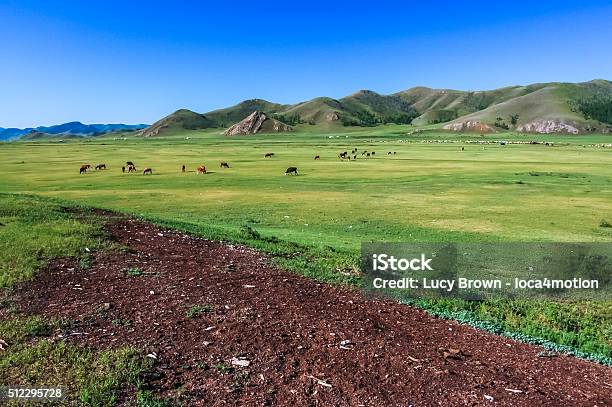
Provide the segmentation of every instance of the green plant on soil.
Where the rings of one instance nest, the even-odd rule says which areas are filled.
[[[212,307],[209,305],[193,305],[193,306],[189,308],[186,312],[186,317],[190,319],[194,318],[205,313],[212,311]]]

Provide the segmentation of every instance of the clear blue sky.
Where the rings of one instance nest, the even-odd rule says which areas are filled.
[[[201,112],[232,105],[246,98],[261,98],[282,103],[292,103],[323,95],[338,98],[363,88],[390,94],[416,85],[469,90],[489,89],[508,85],[555,81],[579,82],[597,78],[612,79],[612,5],[609,1],[471,2],[449,1],[348,2],[338,1],[256,1],[195,2],[121,1],[0,1],[0,128],[55,124],[67,121],[149,123],[181,107]]]

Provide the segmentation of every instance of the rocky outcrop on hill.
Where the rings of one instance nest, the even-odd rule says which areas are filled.
[[[565,133],[576,134],[580,131],[575,126],[556,120],[548,119],[550,120],[544,120],[529,122],[531,123],[522,124],[517,127],[517,131],[521,132],[530,133]]]
[[[467,120],[467,121],[451,123],[443,126],[443,129],[447,130],[456,131],[467,131],[483,133],[491,133],[495,132],[494,128],[486,124],[476,120]]]
[[[226,130],[224,134],[229,136],[236,135],[241,135],[261,133],[266,133],[289,132],[293,131],[292,127],[288,125],[270,117],[264,113],[259,111],[255,111],[241,121],[233,125]]]
[[[339,120],[339,116],[337,112],[333,111],[328,113],[325,115],[325,120],[329,122],[337,121]]]

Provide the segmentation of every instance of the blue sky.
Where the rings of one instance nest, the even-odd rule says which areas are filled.
[[[555,81],[579,82],[597,78],[612,79],[612,8],[610,1],[471,2],[449,1],[390,1],[228,2],[224,4],[183,1],[166,2],[156,1],[10,1],[0,1],[0,127],[20,127],[55,124],[67,121],[149,123],[181,107],[201,112],[232,105],[244,99],[261,98],[281,103],[293,103],[324,95],[339,98],[363,88],[389,94],[418,85],[469,90],[489,89],[508,85]]]

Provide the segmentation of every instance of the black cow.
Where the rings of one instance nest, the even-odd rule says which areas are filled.
[[[285,175],[293,174],[294,175],[298,175],[298,171],[297,167],[288,167],[285,173]]]

